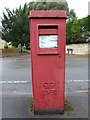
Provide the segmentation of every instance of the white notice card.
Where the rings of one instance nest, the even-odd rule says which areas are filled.
[[[39,38],[39,47],[42,48],[57,48],[58,46],[58,36],[56,35],[40,35]]]

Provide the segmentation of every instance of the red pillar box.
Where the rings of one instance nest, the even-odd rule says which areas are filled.
[[[31,49],[31,54],[32,72],[32,81],[33,93],[34,111],[35,114],[58,113],[62,113],[64,110],[64,105],[65,79],[65,51],[66,33],[66,17],[67,19],[66,12],[64,11],[59,11],[61,10],[55,11],[57,10],[52,11],[52,10],[45,11],[41,10],[43,11],[31,11],[29,16],[30,30]]]

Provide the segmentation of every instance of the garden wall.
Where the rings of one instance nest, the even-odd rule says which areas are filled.
[[[89,53],[88,48],[88,44],[86,43],[82,44],[74,44],[66,45],[66,53],[68,54],[68,50],[67,49],[72,49],[72,53],[74,54],[81,55],[85,55]],[[69,54],[71,54],[71,50],[69,50]]]

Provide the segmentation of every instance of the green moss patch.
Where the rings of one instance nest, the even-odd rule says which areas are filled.
[[[68,116],[70,113],[71,112],[74,110],[70,102],[66,100],[65,101],[64,103],[65,111],[68,112]]]
[[[64,105],[65,111],[69,116],[71,111],[72,113],[73,111],[74,110],[70,102],[66,100],[65,99]],[[29,104],[29,114],[33,113],[34,109],[33,108],[33,100],[31,100]]]

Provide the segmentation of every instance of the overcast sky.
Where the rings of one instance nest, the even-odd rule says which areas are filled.
[[[82,18],[87,16],[88,14],[88,3],[90,0],[67,0],[68,4],[70,9],[74,9],[76,14],[78,18]],[[16,8],[17,7],[18,8],[21,4],[23,6],[25,3],[26,1],[27,3],[33,0],[0,0],[0,16],[2,16],[2,11],[3,11],[5,7],[7,7],[11,10]]]

